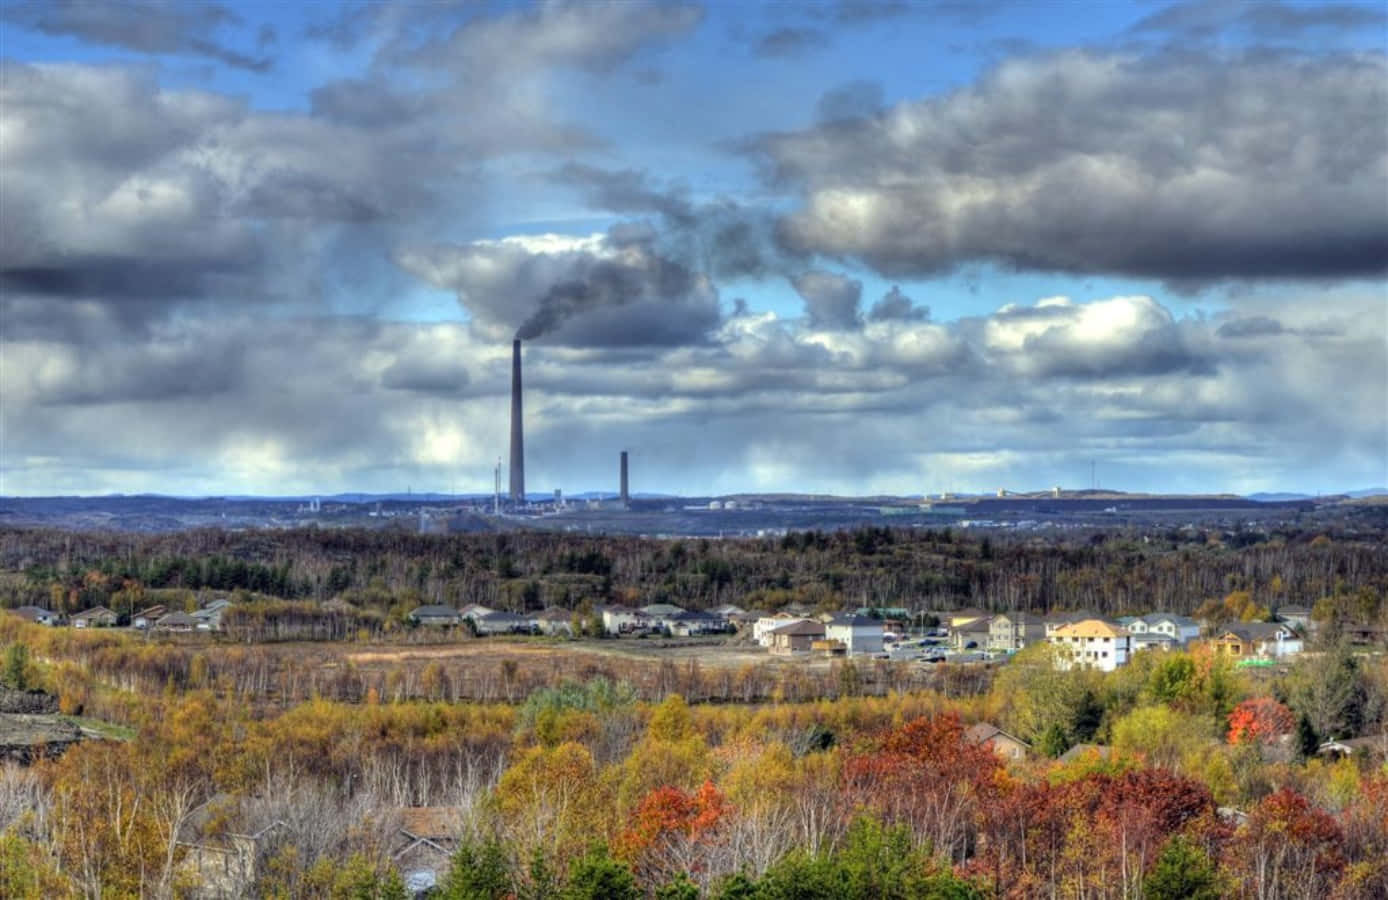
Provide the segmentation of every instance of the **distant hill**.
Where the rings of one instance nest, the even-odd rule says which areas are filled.
[[[1280,502],[1321,499],[1332,497],[1344,497],[1354,499],[1369,497],[1388,495],[1388,488],[1379,487],[1373,488],[1332,493],[1319,495],[1293,492],[1261,492],[1247,495],[1247,499],[1262,502]]]

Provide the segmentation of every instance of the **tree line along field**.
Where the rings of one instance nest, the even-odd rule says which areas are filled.
[[[244,849],[233,897],[409,897],[403,829],[425,810],[448,821],[436,897],[790,898],[794,897],[1369,898],[1388,896],[1388,741],[1366,741],[1344,758],[1317,752],[1328,738],[1372,738],[1388,730],[1388,665],[1381,654],[1337,642],[1333,626],[1295,663],[1254,673],[1205,652],[1143,653],[1117,672],[1056,671],[1045,645],[1027,649],[1001,667],[917,667],[860,659],[808,667],[697,653],[632,652],[645,642],[427,641],[402,623],[402,611],[436,588],[448,603],[487,593],[516,600],[589,582],[592,600],[848,604],[867,596],[913,606],[881,585],[964,577],[980,595],[931,594],[940,606],[1021,604],[1091,585],[1089,608],[1262,611],[1287,602],[1316,607],[1324,625],[1383,615],[1385,545],[1361,533],[1084,537],[1051,546],[955,534],[880,531],[756,541],[671,542],[534,535],[470,538],[319,532],[135,536],[0,532],[4,605],[58,597],[70,603],[204,589],[246,591],[235,607],[352,617],[337,641],[151,640],[123,629],[51,629],[0,614],[0,681],[53,693],[62,712],[103,719],[131,740],[86,740],[35,766],[0,765],[0,897],[206,897],[208,847]],[[969,736],[974,723],[991,723],[1030,745],[1022,759],[1006,759]],[[284,595],[229,581],[263,570],[283,573]],[[312,573],[348,572],[320,594]],[[1175,603],[1176,584],[1202,587]]]
[[[1326,601],[1334,614],[1359,620],[1379,618],[1388,586],[1388,511],[1365,506],[1352,521],[1311,531],[1198,531],[1193,529],[1056,535],[1041,537],[943,530],[868,528],[850,532],[804,532],[773,539],[671,540],[537,533],[438,536],[367,530],[199,531],[154,536],[119,533],[77,533],[38,529],[0,529],[0,606],[41,605],[67,614],[102,604],[127,616],[157,590],[238,590],[279,599],[282,617],[333,601],[340,613],[327,636],[344,637],[364,629],[374,635],[399,624],[409,610],[424,603],[469,604],[519,612],[555,605],[572,609],[600,603],[672,603],[697,610],[731,602],[748,609],[775,609],[793,602],[826,608],[869,606],[940,610],[974,605],[989,611],[1087,609],[1105,617],[1158,610],[1190,615],[1209,600],[1242,590],[1263,607]]]

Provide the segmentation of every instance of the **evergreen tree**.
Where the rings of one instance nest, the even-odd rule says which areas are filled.
[[[571,868],[568,881],[561,895],[562,900],[641,900],[642,894],[629,867],[611,857],[606,846],[602,844],[595,844],[586,855],[575,862]]]
[[[1144,889],[1148,900],[1218,900],[1222,895],[1216,870],[1207,853],[1196,844],[1178,834],[1168,842],[1155,862],[1144,883]]]

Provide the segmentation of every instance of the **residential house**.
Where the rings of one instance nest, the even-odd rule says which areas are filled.
[[[1291,626],[1304,635],[1311,627],[1311,610],[1305,606],[1291,605],[1277,607],[1276,616],[1278,620]]]
[[[765,615],[757,620],[753,627],[753,639],[762,646],[770,647],[772,642],[770,636],[771,632],[785,625],[805,619],[809,616],[800,616],[785,612],[779,612],[774,614]]]
[[[757,622],[766,616],[766,612],[758,611],[733,612],[726,616],[729,623],[739,634],[754,634]]]
[[[645,606],[639,610],[649,619],[649,627],[653,630],[665,633],[675,634],[675,623],[687,612],[684,608],[671,604],[658,603]]]
[[[156,621],[169,612],[165,604],[157,604],[135,614],[131,621],[131,626],[137,629],[147,629],[152,627]]]
[[[1004,759],[1020,760],[1025,758],[1030,748],[1025,742],[1005,732],[991,723],[978,723],[965,730],[963,738],[971,744],[991,746],[995,753]]]
[[[1056,630],[1064,626],[1088,620],[1098,618],[1095,614],[1087,610],[1077,610],[1075,611],[1065,611],[1053,612],[1044,617],[1045,629],[1045,635],[1048,641]]]
[[[533,621],[528,617],[505,611],[493,611],[486,614],[475,617],[472,621],[478,635],[517,634],[533,634]]]
[[[991,617],[986,616],[981,618],[965,620],[960,624],[952,624],[949,629],[949,641],[952,648],[957,651],[980,649],[986,647],[991,633]]]
[[[554,636],[563,635],[572,636],[573,628],[574,612],[557,607],[549,607],[533,616],[533,621],[542,634]]]
[[[727,629],[726,620],[719,616],[709,612],[694,610],[687,610],[666,618],[666,625],[672,635],[682,637],[722,633]]]
[[[709,610],[714,614],[719,616],[726,620],[730,621],[734,616],[746,613],[747,611],[740,607],[733,604],[724,604]]]
[[[422,605],[410,611],[406,617],[414,624],[421,626],[454,626],[462,624],[464,616],[458,609],[444,605]]]
[[[1317,751],[1317,755],[1344,757],[1356,755],[1366,756],[1376,762],[1388,759],[1388,732],[1380,734],[1348,739],[1327,741],[1321,744]]]
[[[1148,615],[1134,618],[1126,627],[1134,636],[1147,634],[1164,635],[1173,639],[1176,645],[1185,646],[1192,640],[1198,638],[1200,633],[1200,626],[1193,618],[1167,613],[1153,613]]]
[[[230,600],[225,598],[217,598],[191,614],[198,622],[196,629],[206,631],[217,631],[222,629],[222,613],[232,605]]]
[[[651,619],[641,610],[633,609],[620,605],[610,605],[599,608],[604,630],[609,634],[618,635],[649,631],[652,627]]]
[[[15,614],[32,623],[47,626],[55,626],[61,623],[62,618],[61,614],[36,606],[21,606],[11,611]]]
[[[275,820],[248,833],[241,833],[226,827],[228,821],[244,820],[245,803],[233,800],[224,794],[219,794],[190,813],[179,832],[178,845],[185,851],[177,869],[181,880],[192,887],[188,896],[197,900],[235,900],[248,896],[257,877],[262,852],[278,830],[287,827],[283,821]]]
[[[118,621],[118,615],[113,611],[102,606],[98,606],[72,616],[71,621],[74,628],[99,627],[114,627]]]
[[[1300,653],[1304,648],[1304,641],[1290,626],[1280,623],[1252,622],[1226,626],[1207,643],[1217,654],[1238,658],[1258,656],[1270,658],[1280,658]]]
[[[1031,644],[1045,641],[1045,622],[1039,617],[1028,612],[1015,611],[994,616],[989,623],[989,635],[987,641],[987,648],[994,651],[1015,652]]]
[[[406,889],[411,896],[418,896],[440,886],[448,874],[452,858],[458,847],[458,836],[462,829],[461,809],[457,807],[409,807],[396,811],[400,823],[391,852],[391,860],[405,882]]]
[[[1131,647],[1134,652],[1151,649],[1162,650],[1170,650],[1177,649],[1180,645],[1176,638],[1163,633],[1148,632],[1144,633],[1132,633],[1131,638]]]
[[[884,628],[881,620],[865,616],[845,614],[833,618],[825,624],[824,638],[829,641],[837,641],[843,644],[848,656],[884,653],[883,638]]]
[[[459,616],[464,619],[474,619],[479,616],[487,614],[495,610],[475,603],[470,603],[458,609]]]
[[[180,611],[164,614],[151,625],[154,630],[173,632],[191,632],[197,628],[198,622],[192,615]]]
[[[1096,618],[1059,626],[1053,630],[1047,640],[1056,649],[1055,662],[1058,669],[1066,670],[1077,667],[1091,668],[1110,672],[1126,664],[1131,656],[1131,635],[1127,630],[1113,623]]]
[[[770,632],[770,653],[777,655],[790,655],[802,653],[809,653],[814,642],[825,639],[826,629],[825,625],[811,619],[799,619],[783,625]]]

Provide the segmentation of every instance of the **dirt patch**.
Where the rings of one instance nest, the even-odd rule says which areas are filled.
[[[22,765],[30,764],[38,759],[54,757],[62,754],[67,748],[83,739],[83,731],[76,725],[58,716],[16,714],[0,714],[0,760],[13,760]]]

